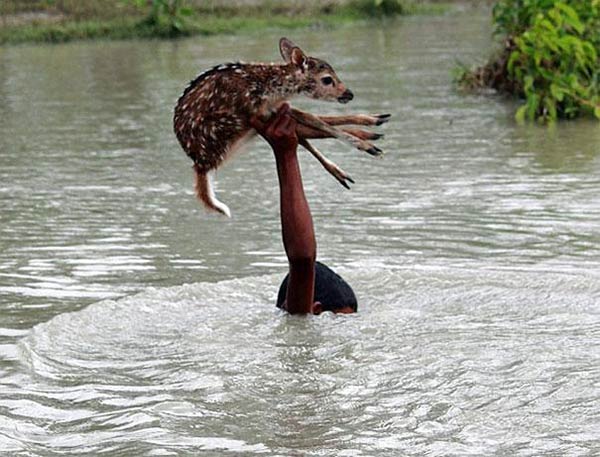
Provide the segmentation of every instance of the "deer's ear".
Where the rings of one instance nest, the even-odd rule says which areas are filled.
[[[303,72],[306,68],[307,64],[307,58],[303,51],[300,48],[296,47],[292,49],[291,58],[291,63],[295,65],[297,67],[302,68]]]
[[[288,39],[284,37],[282,37],[279,42],[279,47],[281,55],[284,60],[285,61],[289,63],[291,62],[291,55],[293,48],[297,47],[293,42]]]
[[[300,48],[287,38],[284,37],[280,39],[279,46],[281,55],[284,60],[288,63],[293,63],[297,65],[301,65],[306,59],[306,57]]]

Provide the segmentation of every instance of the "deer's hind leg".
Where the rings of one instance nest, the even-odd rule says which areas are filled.
[[[372,155],[377,156],[381,155],[383,151],[364,139],[359,138],[345,131],[336,128],[328,124],[315,115],[293,108],[291,109],[292,116],[301,124],[327,134],[332,137],[343,141],[360,150],[362,150]]]

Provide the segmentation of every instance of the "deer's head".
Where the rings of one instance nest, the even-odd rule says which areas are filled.
[[[336,100],[341,103],[347,103],[353,99],[353,94],[342,82],[338,77],[332,67],[326,62],[320,59],[308,56],[297,46],[292,42],[286,38],[281,38],[279,45],[281,54],[284,60],[290,65],[295,67],[301,81],[300,93],[308,96],[312,98],[330,101]]]

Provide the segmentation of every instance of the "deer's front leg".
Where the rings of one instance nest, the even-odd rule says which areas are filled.
[[[324,168],[340,182],[345,188],[350,189],[348,182],[350,182],[354,184],[354,180],[345,172],[338,166],[333,162],[325,157],[320,151],[310,144],[306,138],[299,138],[299,144],[301,145],[307,150],[322,164]]]
[[[346,132],[339,130],[323,121],[316,116],[306,112],[293,108],[291,110],[292,116],[301,124],[324,132],[335,138],[345,142],[372,155],[377,156],[381,155],[383,151],[378,148],[369,142],[356,137]]]
[[[392,114],[380,114],[374,115],[357,114],[353,115],[347,115],[327,116],[319,115],[318,118],[328,124],[333,126],[346,125],[378,126],[387,122],[390,118]]]
[[[379,133],[371,132],[365,130],[352,128],[341,128],[342,131],[347,133],[353,136],[363,140],[374,140],[372,141],[378,140],[384,137],[384,135]]]
[[[297,124],[296,132],[299,138],[312,139],[319,139],[332,138],[332,135],[326,132],[301,124]],[[342,128],[341,130],[351,135],[363,140],[377,140],[383,138],[383,134],[381,134],[364,130],[351,128]]]

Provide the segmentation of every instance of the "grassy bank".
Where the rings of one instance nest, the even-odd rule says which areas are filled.
[[[222,33],[232,33],[263,29],[269,27],[294,28],[303,27],[316,24],[332,24],[340,21],[344,18],[336,16],[330,16],[323,18],[314,18],[310,16],[297,17],[293,18],[288,16],[282,15],[267,17],[257,16],[249,17],[239,16],[227,17],[215,15],[204,15],[189,21],[183,29],[175,29],[167,25],[154,25],[145,23],[142,18],[128,17],[110,20],[95,20],[75,21],[63,20],[59,22],[50,24],[27,24],[0,29],[0,44],[13,44],[27,42],[42,42],[57,43],[75,40],[94,39],[166,38],[172,38],[196,35],[212,35]]]
[[[428,2],[412,0],[339,0],[323,1],[226,0],[222,1],[192,0],[178,2],[179,11],[165,11],[161,14],[153,14],[152,2],[123,0],[4,0],[0,4],[0,44],[31,42],[61,42],[84,39],[171,38],[180,36],[207,35],[259,30],[271,27],[290,29],[317,25],[328,26],[373,17],[420,13],[441,13],[449,7],[447,3],[432,0]]]

